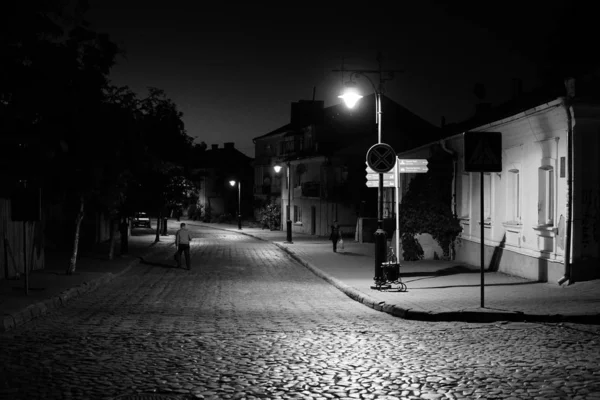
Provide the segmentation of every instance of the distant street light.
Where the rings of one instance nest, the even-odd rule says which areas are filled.
[[[238,224],[238,229],[240,230],[242,229],[241,214],[241,182],[237,182],[235,180],[230,180],[229,182],[232,187],[234,187],[237,183],[238,189],[238,212],[237,216]]]
[[[376,96],[376,121],[378,132],[378,143],[382,143],[382,126],[381,121],[382,117],[381,100],[381,95],[383,92],[384,72],[388,72],[391,80],[395,70],[382,70],[381,65],[381,54],[378,54],[377,60],[379,63],[379,70],[334,70],[334,72],[350,72],[350,77],[348,82],[346,82],[343,94],[337,97],[342,99],[348,108],[353,108],[362,97],[356,88],[356,84],[352,79],[353,76],[364,76],[371,84]],[[387,236],[383,224],[383,173],[379,173],[378,198],[378,228],[375,234],[375,274],[374,279],[376,285],[370,288],[377,289],[386,282],[382,270],[382,263],[386,261],[387,253]],[[374,83],[366,74],[378,74],[380,80],[378,89]]]
[[[291,172],[290,167],[290,163],[288,160],[287,165],[287,176],[288,198],[288,205],[286,213],[286,243],[293,243],[292,238],[292,222],[290,217],[291,211],[291,185],[290,178]],[[275,165],[274,168],[275,172],[278,173],[282,170],[282,165]]]

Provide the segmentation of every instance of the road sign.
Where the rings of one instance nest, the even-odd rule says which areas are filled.
[[[396,156],[395,152],[391,146],[387,144],[383,143],[379,143],[372,146],[368,151],[366,157],[367,164],[374,172],[379,173],[383,173],[388,172],[392,170],[395,164],[396,160]]]
[[[467,172],[502,172],[502,136],[501,132],[464,132],[464,160],[465,164],[464,169]]]
[[[411,166],[424,165],[428,165],[428,160],[426,159],[398,159],[397,161],[400,166]]]
[[[367,181],[366,184],[367,187],[374,187],[378,188],[379,181]],[[395,187],[394,182],[395,181],[385,180],[383,182],[383,187]]]
[[[367,180],[374,180],[378,181],[379,179],[379,174],[375,173],[368,173],[366,176]],[[394,180],[394,174],[392,173],[384,173],[383,175],[383,179],[386,180]]]
[[[429,167],[420,165],[422,166],[416,165],[418,166],[399,166],[399,173],[424,173],[428,172],[428,168]]]

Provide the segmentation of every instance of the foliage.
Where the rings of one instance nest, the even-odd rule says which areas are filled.
[[[405,233],[401,234],[402,247],[403,251],[403,256],[404,260],[409,261],[417,261],[423,259],[424,255],[424,252],[420,244],[413,234]]]
[[[215,222],[213,221],[212,220],[212,208],[209,203],[205,206],[203,218],[203,222]]]
[[[281,220],[281,213],[280,204],[267,204],[259,210],[260,222],[263,227],[267,227],[271,230],[275,230],[280,226]]]
[[[230,222],[234,220],[234,216],[230,213],[223,213],[216,218],[216,222],[221,223],[225,223]]]
[[[428,164],[429,172],[426,174],[419,174],[410,182],[408,191],[401,200],[399,216],[403,242],[404,258],[419,259],[423,256],[422,248],[414,237],[416,234],[429,233],[437,241],[443,251],[443,258],[448,259],[457,237],[462,230],[458,219],[453,213],[451,208],[452,182],[453,169],[451,160],[449,160],[446,153],[434,153]]]

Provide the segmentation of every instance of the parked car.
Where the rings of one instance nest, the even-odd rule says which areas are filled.
[[[133,227],[144,227],[151,228],[150,219],[148,214],[144,212],[136,212],[134,215],[133,223]]]

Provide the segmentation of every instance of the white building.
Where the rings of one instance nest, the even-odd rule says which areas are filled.
[[[572,282],[600,277],[600,137],[600,102],[585,101],[574,98],[558,97],[497,120],[467,130],[473,132],[502,132],[502,172],[483,174],[484,211],[481,216],[481,177],[479,172],[464,172],[463,131],[440,142],[432,143],[398,154],[401,159],[428,158],[434,146],[440,145],[454,154],[453,204],[449,204],[459,218],[463,229],[456,247],[455,259],[476,266],[480,265],[481,221],[484,225],[485,267],[493,267],[505,273],[536,280],[562,283],[568,280]],[[404,180],[409,180],[416,175],[403,175]],[[569,219],[569,196],[572,211]],[[570,247],[566,244],[570,236]],[[404,181],[403,190],[408,188]]]

